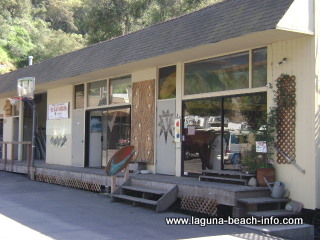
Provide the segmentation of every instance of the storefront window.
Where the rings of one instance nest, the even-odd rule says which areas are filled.
[[[169,66],[171,67],[166,67],[159,69],[159,99],[166,99],[175,98],[176,96],[176,66]]]
[[[267,93],[257,93],[239,96],[229,97],[221,97],[204,100],[196,100],[186,101],[183,103],[184,111],[184,122],[183,129],[184,139],[183,143],[184,173],[201,173],[201,171],[206,169],[217,170],[227,169],[232,170],[239,170],[243,160],[251,149],[255,141],[252,137],[252,132],[261,130],[265,126],[267,119]]]
[[[110,80],[110,104],[130,103],[131,101],[131,91],[132,93],[131,77],[129,76],[124,77],[111,79]]]
[[[74,109],[83,109],[84,107],[84,84],[79,84],[81,85],[76,85],[74,89],[74,98],[75,96],[74,105]]]
[[[130,141],[131,127],[130,120],[131,122],[130,108],[124,108],[122,109],[118,109],[103,111],[102,117],[103,133],[102,149],[104,158],[103,158],[106,164],[116,151],[122,147],[130,145],[131,139]]]
[[[107,105],[107,81],[105,80],[101,80],[103,81],[92,82],[88,84],[88,107],[102,106]]]
[[[218,165],[217,161],[213,162],[213,158],[217,158],[221,153],[221,147],[219,147],[217,141],[219,140],[221,133],[221,98],[215,98],[215,99],[187,101],[183,103],[184,115],[183,132],[184,138],[183,145],[184,173],[201,173],[201,170],[213,168],[213,164]],[[211,154],[215,154],[215,156],[210,156]],[[216,148],[215,149],[211,151],[212,148]]]
[[[224,98],[224,115],[227,120],[228,118],[228,127],[225,129],[224,134],[226,145],[226,149],[224,153],[224,169],[240,169],[241,164],[252,147],[254,141],[252,133],[257,131],[265,126],[267,121],[267,98],[266,93],[259,93],[250,95],[235,97],[228,97]]]
[[[252,51],[252,87],[261,87],[266,86],[267,82],[267,48],[259,48],[261,49],[256,49]]]
[[[229,90],[247,88],[249,87],[249,52],[243,52],[239,53],[200,61],[185,64],[185,95],[196,94]]]

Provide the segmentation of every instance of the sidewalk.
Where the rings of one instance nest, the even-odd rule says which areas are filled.
[[[180,226],[170,226],[165,224],[165,217],[190,217],[182,214],[171,212],[159,213],[155,213],[154,210],[136,207],[127,204],[119,203],[113,203],[102,194],[89,192],[56,185],[32,181],[29,180],[26,176],[10,173],[0,171],[0,239],[4,240],[8,239],[13,240],[23,239],[42,240],[56,239],[67,240],[113,240],[128,239],[132,240],[167,239],[255,239],[263,240],[272,239],[282,239],[263,236],[259,236],[257,231],[245,228],[235,225],[212,225],[204,227],[190,225]]]

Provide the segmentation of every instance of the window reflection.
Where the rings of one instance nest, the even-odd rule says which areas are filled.
[[[131,102],[131,77],[120,77],[122,78],[118,78],[110,79],[110,104],[129,103]]]
[[[249,52],[242,52],[244,53],[239,53],[195,62],[185,64],[185,93],[186,95],[203,93],[220,91],[237,89],[248,88],[249,86]]]
[[[88,84],[88,106],[91,107],[98,106],[102,106],[107,104],[107,81],[105,80],[101,80],[103,81],[92,82]]]
[[[107,163],[109,159],[110,159],[117,150],[124,146],[130,145],[130,140],[131,128],[130,121],[131,117],[130,112],[130,108],[125,108],[123,109],[117,109],[113,110],[103,111],[102,118],[104,128],[103,129],[103,140],[102,144],[104,160],[105,158]]]
[[[164,99],[175,98],[176,96],[176,66],[171,66],[169,67],[165,67],[160,69],[159,72],[159,99]]]
[[[196,100],[184,102],[184,116],[183,133],[185,137],[185,141],[183,142],[184,162],[184,172],[201,173],[201,170],[207,169],[212,169],[213,165],[218,165],[217,161],[220,161],[221,166],[221,158],[219,154],[211,157],[210,159],[211,149],[214,143],[217,147],[218,138],[221,133],[221,98],[217,99],[203,100]],[[214,161],[212,157],[216,157],[216,161]]]
[[[267,83],[267,48],[259,48],[261,49],[256,49],[252,51],[252,87],[262,87],[266,85]]]
[[[232,170],[240,170],[242,160],[251,148],[254,140],[250,139],[252,131],[257,131],[262,128],[266,124],[267,112],[267,97],[266,93],[258,93],[241,96],[229,97],[223,97],[206,100],[195,100],[184,102],[184,132],[185,140],[183,143],[184,172],[197,173],[201,173],[201,171],[206,169],[217,170],[227,169]]]
[[[76,85],[74,89],[75,104],[74,107],[76,109],[83,109],[84,107],[84,84],[79,84],[81,85]]]

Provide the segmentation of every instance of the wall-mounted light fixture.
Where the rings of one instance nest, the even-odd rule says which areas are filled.
[[[270,88],[274,88],[273,87],[272,83],[268,83],[266,86],[266,87],[272,89]]]
[[[280,65],[287,62],[287,58],[283,58],[279,63],[278,61],[278,65]]]

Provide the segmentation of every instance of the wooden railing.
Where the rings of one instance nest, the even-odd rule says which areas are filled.
[[[28,173],[30,168],[31,156],[32,146],[31,141],[1,141],[0,144],[4,145],[3,146],[3,158],[4,156],[3,163],[3,169],[6,170],[7,163],[8,159],[7,152],[8,154],[7,148],[8,144],[11,144],[11,153],[10,157],[11,161],[11,170],[13,169],[14,161],[14,153],[15,145],[21,145],[19,144],[26,145],[27,145],[27,163]]]

